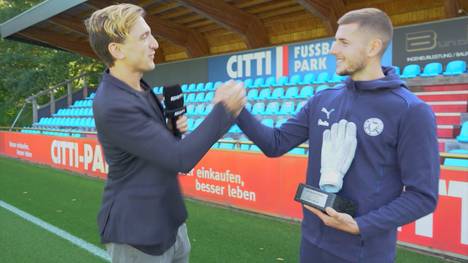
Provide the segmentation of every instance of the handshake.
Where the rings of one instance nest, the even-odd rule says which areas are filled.
[[[239,115],[245,105],[247,100],[246,97],[246,93],[243,82],[238,82],[230,80],[221,85],[216,91],[212,103],[216,104],[220,102],[223,103],[227,110],[235,117]]]

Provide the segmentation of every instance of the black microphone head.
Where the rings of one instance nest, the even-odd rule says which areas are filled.
[[[181,87],[180,85],[173,85],[171,86],[164,86],[163,91],[164,98],[165,110],[167,116],[177,116],[181,115],[185,113],[184,100],[184,98]]]

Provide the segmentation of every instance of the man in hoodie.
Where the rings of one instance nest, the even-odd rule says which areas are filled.
[[[349,75],[343,85],[319,92],[294,116],[279,128],[270,128],[261,124],[245,108],[239,115],[237,123],[247,136],[269,157],[280,156],[309,139],[309,150],[306,184],[318,187],[321,175],[321,159],[334,159],[336,153],[330,156],[321,155],[323,133],[341,120],[355,124],[357,144],[354,159],[344,175],[342,187],[338,195],[354,201],[358,208],[355,218],[327,207],[326,213],[310,207],[304,207],[303,212],[301,251],[301,262],[394,262],[396,253],[397,228],[433,212],[436,206],[438,194],[439,160],[435,117],[429,106],[412,94],[391,67],[381,67],[381,57],[392,38],[393,30],[389,17],[379,9],[368,8],[349,12],[339,19],[334,43],[331,52],[337,59],[336,73],[340,75]],[[348,154],[354,154],[354,149],[350,149]]]

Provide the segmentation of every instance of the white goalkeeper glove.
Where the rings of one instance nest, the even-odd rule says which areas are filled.
[[[334,123],[331,128],[324,131],[321,153],[321,171],[320,169],[321,176],[319,184],[320,188],[325,191],[331,193],[336,193],[341,190],[344,176],[349,168],[355,155],[355,151],[357,146],[356,132],[356,126],[353,122],[349,122],[345,120],[342,120],[338,123]]]

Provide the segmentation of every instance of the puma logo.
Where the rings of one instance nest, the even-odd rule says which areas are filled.
[[[327,119],[330,119],[330,115],[334,110],[335,112],[335,109],[331,109],[329,112],[325,107],[322,107],[321,111],[327,115]]]
[[[318,121],[318,126],[322,126],[329,127],[329,122],[328,121],[324,121],[320,119]]]

